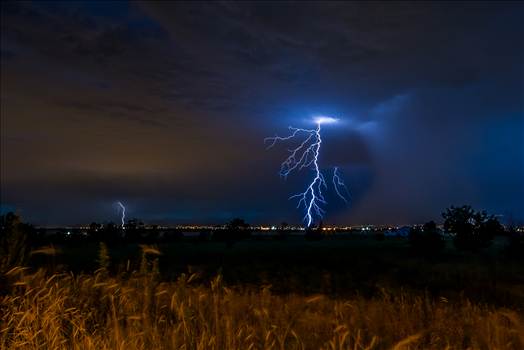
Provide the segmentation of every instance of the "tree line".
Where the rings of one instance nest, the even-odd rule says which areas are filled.
[[[144,224],[136,220],[130,220],[124,229],[114,224],[101,225],[93,223],[89,226],[86,235],[68,235],[63,232],[53,236],[46,236],[31,225],[24,223],[18,215],[11,212],[0,216],[0,271],[4,271],[10,266],[22,265],[28,260],[31,250],[39,246],[51,243],[64,244],[74,244],[88,241],[101,242],[111,245],[126,243],[168,243],[180,239],[183,235],[180,231],[172,229],[161,231],[157,225],[145,230]],[[476,252],[489,247],[497,235],[504,235],[508,237],[508,244],[505,251],[511,256],[524,257],[524,235],[512,227],[503,227],[496,217],[488,214],[484,211],[477,211],[468,205],[457,207],[451,206],[442,213],[443,223],[443,233],[433,220],[419,227],[412,227],[408,239],[410,245],[414,252],[427,256],[434,256],[440,253],[445,248],[447,240],[451,239],[458,250]],[[202,241],[212,240],[223,242],[230,246],[239,241],[251,236],[250,225],[240,218],[235,218],[225,225],[223,229],[210,231],[202,231],[196,239]],[[321,225],[315,228],[310,228],[305,231],[305,238],[313,241],[324,237]],[[285,239],[288,234],[287,224],[283,223],[277,229],[276,239]]]

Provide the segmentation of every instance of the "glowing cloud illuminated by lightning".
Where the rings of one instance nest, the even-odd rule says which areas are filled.
[[[338,119],[330,117],[323,116],[319,116],[314,118],[315,123],[320,124],[330,124],[338,122]]]
[[[293,195],[289,199],[298,199],[298,203],[297,208],[304,207],[305,211],[304,220],[309,228],[312,225],[314,216],[322,218],[326,211],[321,207],[327,203],[324,197],[323,190],[327,189],[327,185],[318,163],[322,141],[321,134],[321,124],[335,124],[339,119],[323,116],[319,116],[314,118],[316,125],[316,129],[305,129],[289,127],[290,135],[283,137],[277,136],[265,138],[264,142],[270,144],[266,149],[272,148],[278,141],[287,141],[293,139],[302,137],[303,141],[295,148],[289,150],[290,154],[281,165],[280,175],[285,178],[294,170],[300,170],[306,168],[312,171],[314,176],[311,182],[304,192]],[[333,175],[333,184],[337,195],[347,203],[348,201],[343,194],[342,188],[348,194],[347,188],[338,173],[338,168],[335,167]]]

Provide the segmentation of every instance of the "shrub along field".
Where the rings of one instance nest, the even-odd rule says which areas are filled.
[[[289,237],[284,240],[250,238],[233,244],[186,239],[155,246],[129,244],[113,246],[92,244],[55,246],[33,251],[29,268],[15,268],[5,273],[2,281],[0,348],[109,349],[389,349],[524,349],[524,267],[521,260],[505,257],[505,240],[497,240],[490,248],[474,253],[457,251],[450,242],[438,256],[425,257],[411,249],[407,240],[397,239],[376,240],[372,237],[335,237],[310,242],[301,237]]]

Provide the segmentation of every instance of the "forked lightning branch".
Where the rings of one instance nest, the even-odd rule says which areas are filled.
[[[325,211],[322,206],[327,204],[323,191],[328,187],[319,165],[319,158],[322,141],[321,132],[321,125],[337,123],[339,120],[331,117],[318,117],[314,119],[316,125],[316,129],[307,129],[297,128],[290,126],[289,129],[291,133],[287,136],[277,136],[265,138],[264,142],[269,143],[267,149],[271,148],[278,142],[282,142],[296,139],[301,142],[296,147],[289,150],[289,156],[281,163],[280,176],[286,178],[291,172],[306,169],[311,170],[313,177],[306,189],[302,192],[291,196],[290,199],[298,199],[297,209],[302,206],[305,210],[304,220],[309,228],[312,224],[315,216],[321,219],[324,215]],[[347,188],[340,176],[338,171],[338,167],[334,167],[332,182],[335,191],[338,196],[347,203],[349,193]]]

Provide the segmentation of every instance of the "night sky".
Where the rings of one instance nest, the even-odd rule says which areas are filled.
[[[238,215],[250,223],[300,222],[303,214],[288,197],[302,189],[311,175],[306,171],[292,175],[285,182],[277,173],[287,150],[284,144],[266,151],[263,137],[286,134],[288,126],[312,127],[311,118],[318,114],[338,117],[341,123],[325,126],[321,165],[327,169],[338,164],[352,195],[349,206],[329,195],[325,224],[394,223],[417,223],[440,218],[440,213],[450,205],[469,204],[518,222],[524,219],[524,2],[412,3],[299,3],[61,2],[1,2],[1,211],[17,210],[25,220],[37,224],[69,224],[118,220],[116,200],[126,203],[129,216],[159,223],[222,223]]]

